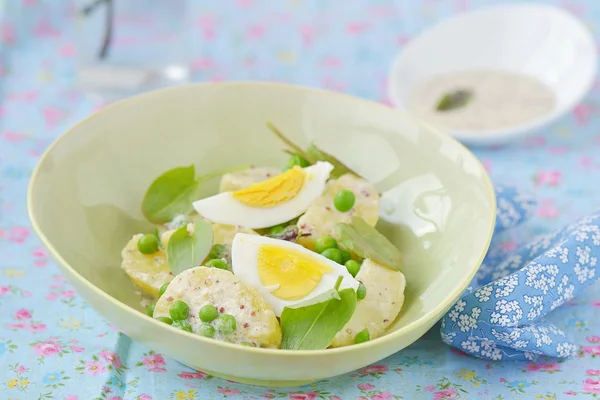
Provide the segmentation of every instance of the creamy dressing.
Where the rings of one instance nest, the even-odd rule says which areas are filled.
[[[556,96],[552,89],[537,78],[518,73],[496,70],[464,70],[437,76],[420,85],[414,91],[409,102],[409,109],[417,117],[430,124],[449,129],[471,131],[481,131],[505,128],[518,125],[541,117],[553,111],[556,105]],[[472,92],[472,98],[465,106],[447,111],[437,111],[437,104],[443,96],[457,90],[467,90]]]

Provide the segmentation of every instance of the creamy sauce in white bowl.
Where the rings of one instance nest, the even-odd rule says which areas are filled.
[[[554,111],[556,104],[556,95],[552,89],[537,78],[520,73],[497,70],[482,70],[457,71],[435,76],[415,88],[409,102],[409,111],[424,121],[439,127],[467,131],[479,131],[484,136],[485,131],[511,127],[540,118]],[[458,90],[471,94],[465,104],[450,109],[440,110],[440,101]]]

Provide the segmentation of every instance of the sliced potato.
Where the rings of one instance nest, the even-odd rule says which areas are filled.
[[[270,167],[251,167],[245,170],[223,175],[220,182],[220,187],[219,191],[222,192],[236,191],[247,187],[255,183],[261,182],[282,173],[281,169]]]
[[[329,181],[326,189],[320,197],[312,203],[306,212],[298,221],[298,225],[300,232],[304,236],[300,243],[310,248],[312,242],[322,236],[334,236],[334,226],[340,222],[350,222],[352,216],[358,216],[365,220],[370,226],[375,226],[378,220],[379,214],[379,194],[373,185],[365,180],[352,174],[346,174],[337,179]],[[351,190],[355,195],[355,203],[353,208],[347,212],[340,212],[334,207],[333,200],[336,194],[343,189]]]
[[[185,271],[176,276],[156,304],[153,317],[169,317],[169,309],[173,302],[179,300],[184,301],[189,307],[189,316],[187,321],[192,327],[193,332],[197,333],[202,322],[199,318],[199,311],[204,305],[211,304],[219,310],[219,314],[229,314],[236,318],[236,330],[229,334],[224,334],[216,330],[214,339],[239,344],[243,342],[253,343],[256,347],[277,348],[281,345],[281,329],[273,311],[255,289],[245,284],[230,272],[215,268],[197,267]]]
[[[370,338],[374,339],[381,336],[384,332],[394,321],[401,309],[404,301],[404,291],[406,283],[404,275],[400,272],[380,265],[368,259],[365,259],[356,277],[367,289],[365,298],[357,302],[356,309],[351,319],[341,331],[335,337],[331,347],[340,347],[354,344],[355,335],[366,328],[370,331]]]
[[[160,287],[164,284],[171,281],[173,276],[167,262],[166,252],[159,248],[154,254],[142,254],[137,247],[137,243],[144,234],[135,234],[122,251],[122,263],[121,267],[139,289],[146,294],[157,298]]]

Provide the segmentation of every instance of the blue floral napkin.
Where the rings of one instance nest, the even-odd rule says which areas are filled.
[[[573,356],[578,349],[561,330],[542,320],[546,314],[569,300],[596,280],[596,267],[600,251],[600,213],[595,213],[550,235],[545,235],[522,247],[508,251],[493,241],[489,251],[475,278],[462,296],[442,320],[441,335],[444,342],[476,357],[492,360],[531,360],[540,355],[564,358]],[[517,226],[532,216],[536,204],[533,199],[509,187],[497,187],[496,191],[498,206],[497,220],[495,233]]]

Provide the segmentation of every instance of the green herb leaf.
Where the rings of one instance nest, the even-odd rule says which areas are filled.
[[[315,159],[308,153],[300,147],[287,138],[281,131],[274,126],[271,122],[267,121],[266,125],[274,134],[293,151],[288,154],[294,155],[296,154],[301,156],[306,159],[309,163],[314,164],[317,160]]]
[[[299,234],[299,230],[297,226],[295,225],[288,225],[280,232],[273,234],[267,234],[266,236],[273,238],[294,242],[297,240]]]
[[[466,106],[473,96],[473,92],[464,89],[460,89],[449,93],[445,94],[439,101],[436,107],[436,111],[448,111],[460,108]]]
[[[307,149],[307,152],[313,157],[319,161],[324,161],[328,162],[334,166],[334,168],[330,175],[335,178],[337,178],[347,173],[351,173],[355,175],[360,176],[333,156],[332,155],[321,150],[312,142]]]
[[[167,245],[167,261],[172,272],[176,275],[186,270],[200,265],[212,249],[213,233],[211,224],[208,220],[199,219],[194,224],[194,231],[191,236],[188,233],[187,226],[183,226],[175,231],[171,236]]]
[[[334,229],[341,243],[349,250],[361,257],[370,259],[380,264],[395,270],[401,269],[402,257],[400,252],[387,238],[365,222],[362,218],[354,216],[351,220],[351,224],[345,223],[339,223],[335,225]]]
[[[353,315],[356,307],[356,292],[351,288],[339,291],[332,289],[308,301],[284,308],[280,320],[282,331],[282,348],[296,350],[315,350],[327,348],[332,342],[336,334],[343,328]]]
[[[192,209],[192,202],[199,186],[198,182],[195,178],[195,167],[193,165],[186,167],[180,167],[172,169],[164,173],[153,182],[148,189],[144,197],[142,204],[142,211],[145,217],[151,222],[159,224],[165,223],[170,221],[177,215],[189,213]]]
[[[360,176],[329,153],[327,153],[320,149],[313,143],[310,144],[306,151],[294,143],[289,139],[271,123],[267,121],[267,127],[283,142],[292,150],[285,150],[285,152],[291,155],[298,155],[307,160],[311,165],[319,161],[325,161],[331,163],[334,167],[334,169],[330,175],[335,178],[339,177],[347,173],[351,173]]]

